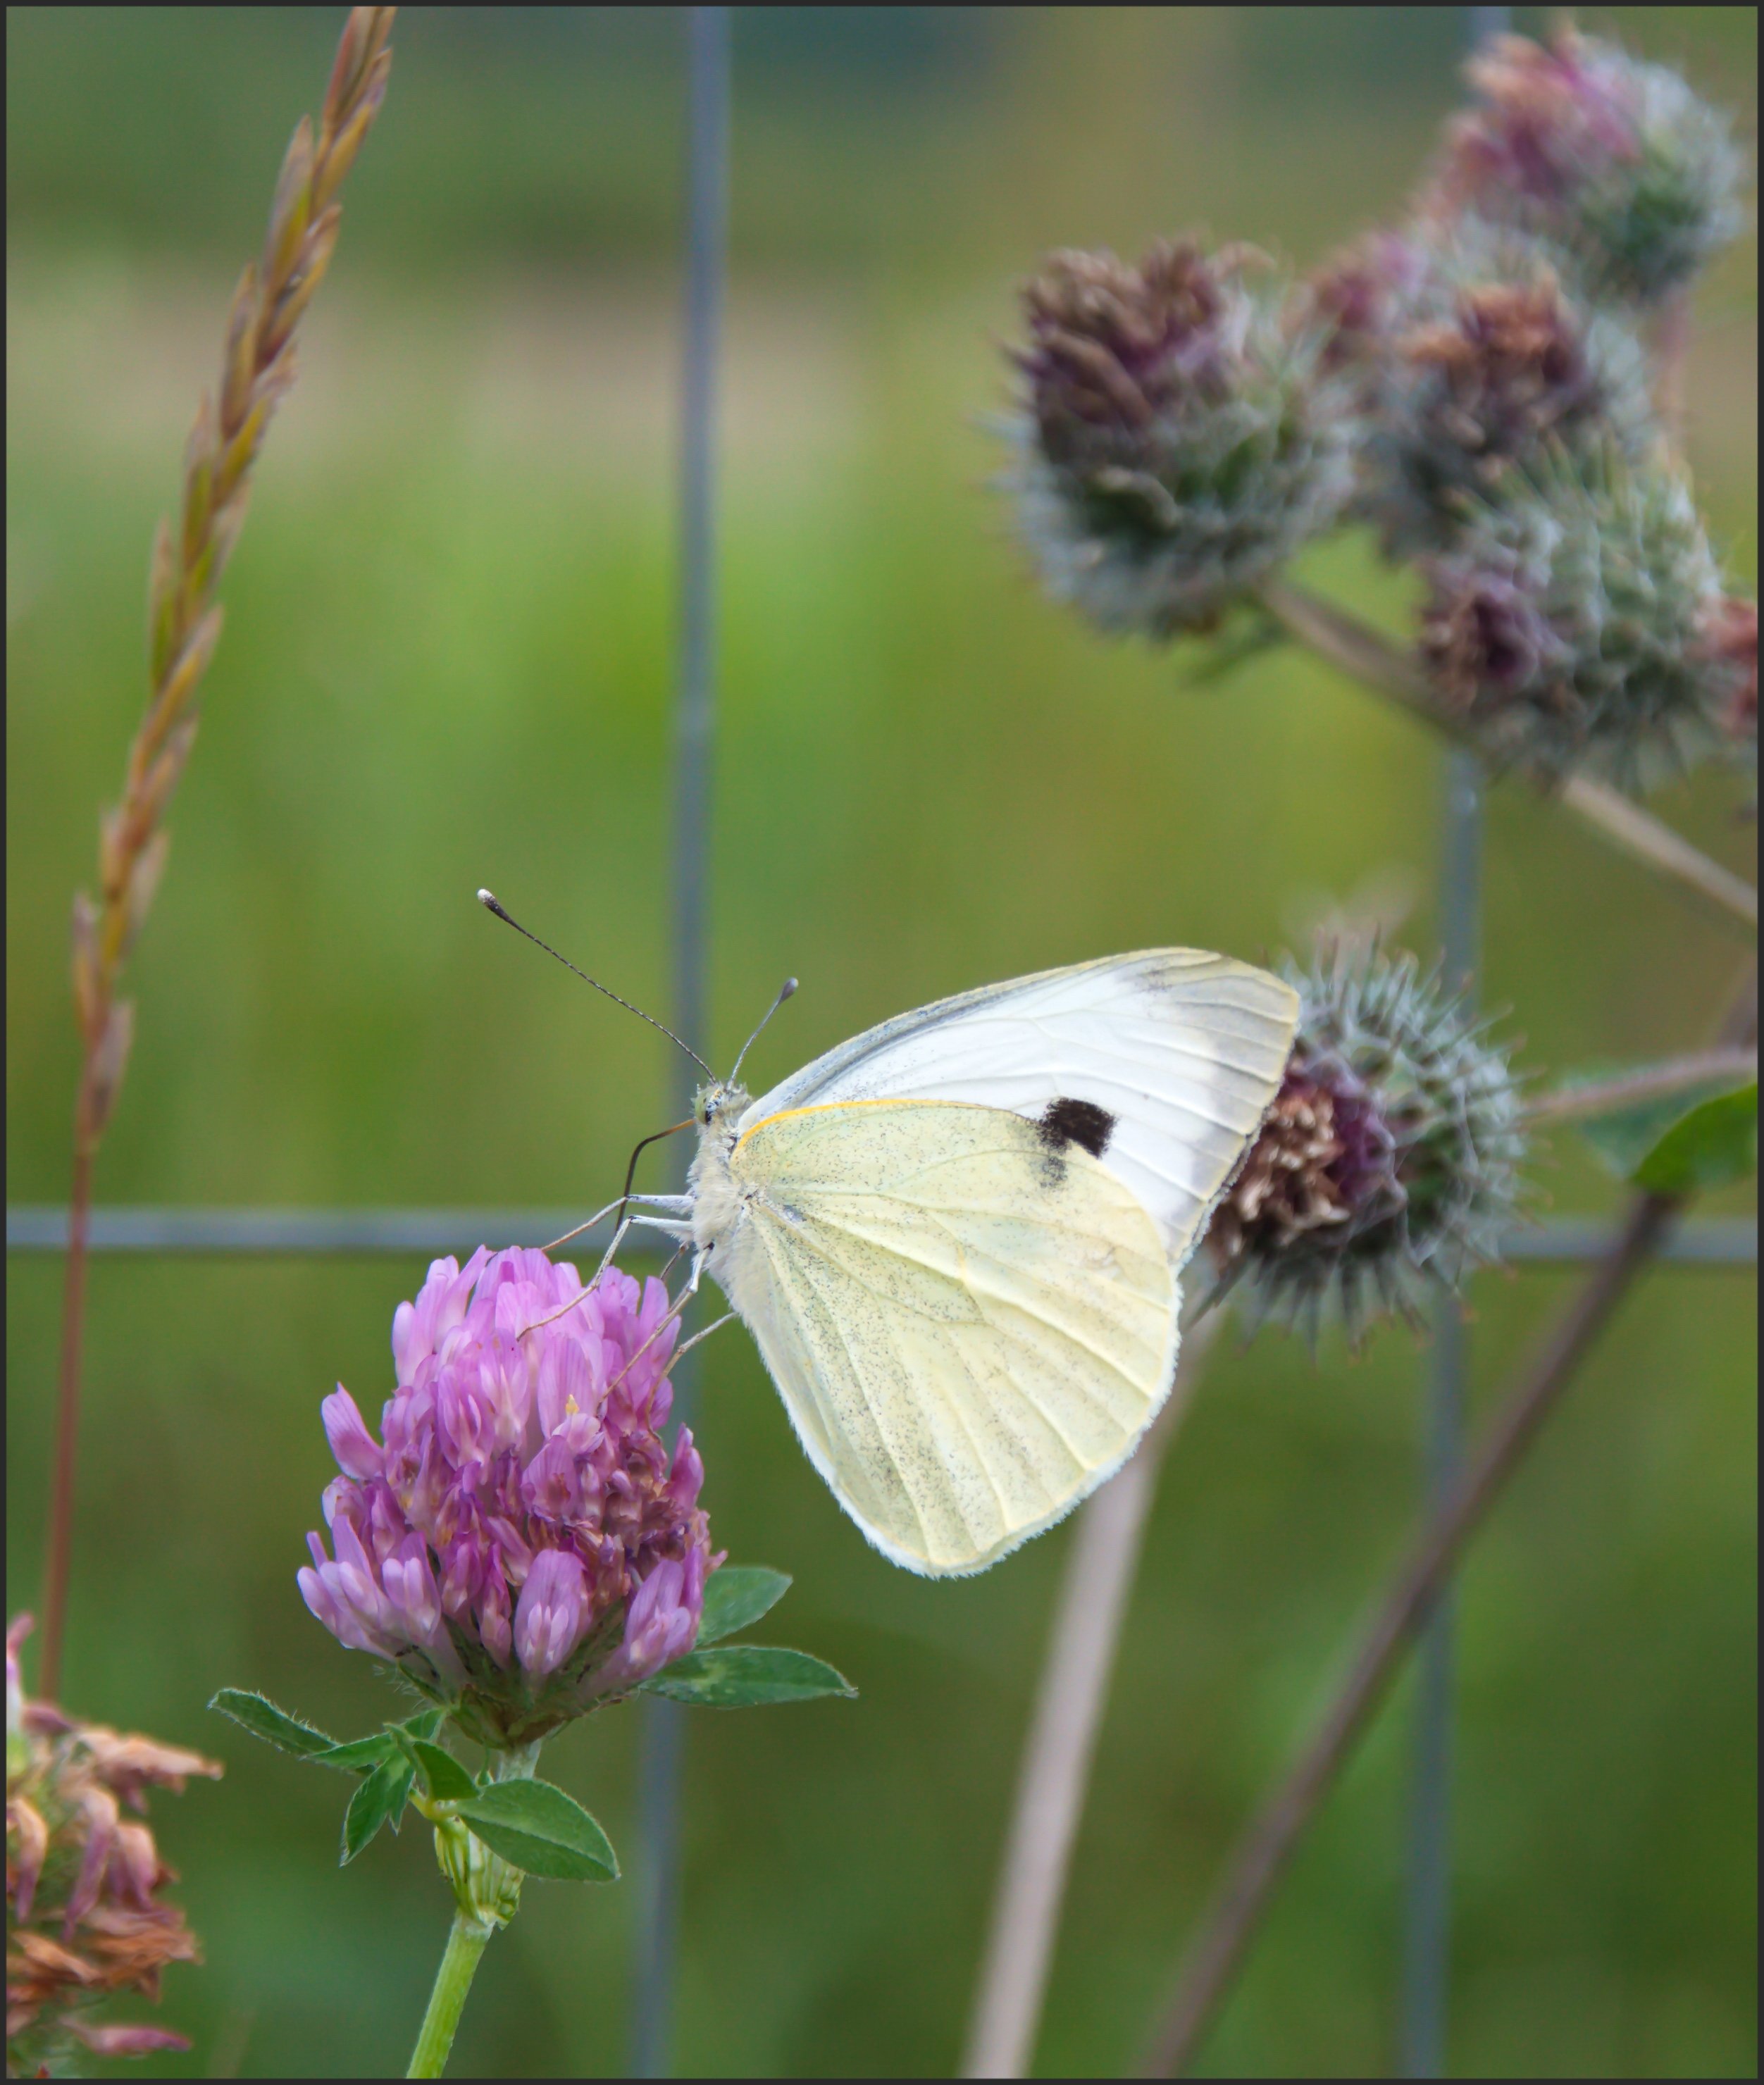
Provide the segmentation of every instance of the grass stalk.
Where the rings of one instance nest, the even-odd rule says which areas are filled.
[[[271,417],[295,380],[297,327],[333,257],[342,210],[335,196],[383,100],[391,62],[392,7],[355,7],[345,25],[316,137],[303,117],[283,161],[261,261],[246,267],[229,312],[218,392],[202,398],[186,445],[178,524],[161,521],[149,568],[149,699],[130,749],[121,800],[100,818],[96,901],[83,890],[74,899],[71,971],[82,1057],[77,1092],[55,1450],[45,1559],[40,1694],[53,1701],[58,1695],[77,1484],[79,1408],[93,1166],[125,1071],[133,1033],[134,1005],[119,996],[120,981],[163,874],[170,840],[164,818],[198,728],[196,695],[220,634],[222,616],[214,594],[243,523],[252,475]]]
[[[1551,792],[1553,800],[1575,813],[1603,838],[1676,890],[1706,915],[1749,941],[1759,924],[1756,887],[1719,864],[1613,788],[1576,775]],[[1283,581],[1269,582],[1260,591],[1261,602],[1288,635],[1352,677],[1383,694],[1461,745],[1481,750],[1477,737],[1442,705],[1418,659],[1337,606]]]
[[[1082,1815],[1095,1745],[1161,1463],[1189,1406],[1205,1354],[1224,1320],[1216,1311],[1184,1331],[1181,1361],[1170,1397],[1136,1454],[1081,1510],[1069,1556],[1008,1830],[962,2075],[973,2079],[1026,2076],[1033,2053],[1074,1840]]]
[[[1537,1357],[1503,1405],[1483,1443],[1400,1566],[1333,1701],[1295,1766],[1242,1838],[1180,1969],[1173,1995],[1158,2023],[1140,2075],[1175,2077],[1192,2062],[1241,1967],[1297,1847],[1366,1730],[1469,1540],[1503,1491],[1593,1345],[1689,1198],[1643,1194],[1634,1198],[1615,1243],[1545,1340]],[[1753,963],[1723,1024],[1720,1047],[1756,1047],[1756,966]]]

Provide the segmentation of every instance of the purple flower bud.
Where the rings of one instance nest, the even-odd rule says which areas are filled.
[[[703,1463],[686,1431],[671,1451],[658,1434],[672,1402],[667,1369],[678,1336],[665,1287],[607,1269],[587,1293],[574,1268],[528,1250],[436,1262],[415,1301],[398,1307],[393,1338],[400,1383],[383,1410],[381,1450],[344,1390],[325,1401],[326,1431],[342,1471],[324,1497],[332,1552],[317,1536],[298,1582],[310,1611],[343,1644],[393,1662],[478,1741],[499,1745],[541,1735],[664,1664],[695,1639],[705,1574],[716,1564],[702,1508]],[[613,1635],[625,1609],[624,1646],[609,1655],[597,1631]],[[598,1647],[585,1672],[576,1654],[590,1637]]]
[[[695,1505],[703,1479],[703,1463],[695,1446],[691,1429],[682,1426],[678,1436],[665,1494],[678,1511],[682,1514],[690,1512]]]
[[[623,1644],[605,1669],[601,1679],[621,1690],[639,1684],[694,1646],[701,1619],[707,1558],[703,1551],[695,1548],[683,1562],[668,1558],[657,1564],[628,1605]]]
[[[480,1247],[463,1271],[451,1256],[431,1263],[426,1281],[414,1303],[401,1303],[394,1314],[393,1339],[394,1358],[401,1382],[411,1381],[419,1364],[436,1351],[446,1335],[464,1319],[469,1293],[489,1258],[488,1248]]]
[[[580,1560],[571,1552],[548,1548],[536,1558],[521,1592],[515,1618],[515,1642],[522,1667],[534,1678],[543,1677],[563,1662],[581,1638],[589,1617],[585,1574]]]
[[[321,1409],[328,1440],[340,1467],[351,1478],[364,1480],[380,1476],[384,1463],[384,1451],[373,1440],[351,1395],[340,1383],[335,1393],[324,1399]]]
[[[568,1425],[576,1452],[584,1452],[600,1429],[594,1412],[606,1378],[596,1383],[586,1349],[574,1339],[549,1344],[538,1363],[536,1403],[539,1426],[545,1435],[552,1437]],[[596,1337],[597,1360],[601,1342]]]
[[[465,1617],[483,1590],[491,1552],[487,1539],[475,1531],[458,1534],[447,1547],[441,1581],[441,1598],[444,1612],[451,1620],[460,1620]]]
[[[508,1586],[499,1563],[491,1565],[478,1605],[478,1626],[482,1642],[498,1667],[506,1669],[509,1662],[512,1643],[512,1628]]]
[[[561,1435],[548,1440],[528,1467],[522,1481],[522,1496],[533,1513],[547,1521],[560,1522],[576,1518],[581,1502],[581,1489],[575,1456]]]
[[[481,1395],[477,1382],[460,1368],[444,1371],[436,1391],[436,1411],[437,1436],[447,1459],[455,1470],[463,1469],[469,1463],[486,1459],[491,1450],[496,1417],[488,1399]]]

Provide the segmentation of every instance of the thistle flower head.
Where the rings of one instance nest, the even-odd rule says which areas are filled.
[[[1393,1310],[1412,1319],[1427,1285],[1456,1288],[1471,1264],[1495,1259],[1500,1233],[1515,1211],[1522,1146],[1516,1089],[1504,1056],[1433,975],[1421,975],[1412,958],[1392,958],[1375,952],[1324,958],[1307,975],[1286,966],[1303,1002],[1297,1037],[1279,1095],[1213,1219],[1207,1244],[1219,1277],[1215,1295],[1243,1283],[1253,1314],[1302,1323],[1313,1338],[1333,1297],[1354,1338],[1373,1313]]]
[[[1358,347],[1360,386],[1373,430],[1364,448],[1364,505],[1393,555],[1443,546],[1454,538],[1467,500],[1494,496],[1509,469],[1535,464],[1552,444],[1578,451],[1614,448],[1625,456],[1640,456],[1655,435],[1644,356],[1626,324],[1575,299],[1540,246],[1520,236],[1460,229],[1456,236],[1431,248],[1406,243],[1409,273],[1388,271],[1368,308],[1379,325],[1354,334],[1337,328],[1335,351]],[[1324,279],[1339,299],[1352,283],[1350,270]]]
[[[1058,253],[1023,294],[1029,342],[1014,357],[1024,380],[1023,408],[1011,431],[1018,456],[1005,482],[1016,495],[1022,533],[1052,592],[1076,603],[1103,627],[1160,636],[1214,626],[1226,609],[1333,520],[1352,490],[1353,423],[1344,396],[1319,365],[1316,337],[1291,325],[1281,291],[1247,248],[1225,248],[1209,257],[1188,242],[1157,245],[1136,268],[1107,253]]]
[[[1700,99],[1676,71],[1634,58],[1616,45],[1563,28],[1544,45],[1515,35],[1499,37],[1466,67],[1479,103],[1453,121],[1424,210],[1437,219],[1470,214],[1545,239],[1562,254],[1589,295],[1652,304],[1678,289],[1739,230],[1744,163],[1725,117]]]
[[[24,1696],[19,1648],[32,1624],[21,1616],[7,1632],[7,2074],[42,2074],[70,2059],[76,2044],[103,2057],[189,2048],[185,2038],[160,2028],[101,2022],[91,2016],[102,2000],[130,1991],[157,2000],[164,1966],[200,1957],[181,1911],[159,1895],[174,1874],[159,1858],[150,1828],[122,1811],[145,1812],[147,1789],[161,1786],[181,1791],[189,1776],[219,1776],[221,1766],[193,1752],[68,1718],[52,1705]]]
[[[1711,749],[1745,741],[1748,703],[1755,714],[1755,611],[1725,594],[1719,570],[1686,486],[1657,462],[1632,468],[1611,452],[1578,459],[1560,452],[1503,490],[1502,499],[1469,508],[1454,549],[1425,564],[1431,592],[1423,617],[1422,650],[1440,694],[1497,755],[1549,776],[1584,767],[1636,789]]]
[[[342,1473],[324,1494],[332,1554],[316,1533],[298,1582],[309,1609],[342,1642],[393,1664],[479,1742],[500,1746],[525,1743],[648,1677],[695,1641],[707,1573],[716,1565],[699,1497],[703,1466],[686,1429],[670,1453],[660,1437],[673,1398],[666,1372],[676,1334],[664,1285],[606,1270],[584,1294],[576,1268],[535,1251],[480,1251],[461,1269],[452,1258],[435,1262],[415,1302],[399,1305],[392,1331],[397,1387],[385,1404],[377,1442],[342,1386],[322,1406],[326,1433]]]
[[[1310,316],[1320,336],[1320,360],[1329,370],[1352,372],[1363,405],[1375,406],[1378,393],[1366,381],[1387,354],[1394,335],[1406,324],[1428,278],[1431,261],[1428,241],[1412,232],[1379,228],[1358,238],[1314,271],[1304,287]]]

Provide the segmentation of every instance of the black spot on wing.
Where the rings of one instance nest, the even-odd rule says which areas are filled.
[[[1067,1144],[1077,1144],[1094,1157],[1100,1157],[1108,1147],[1116,1119],[1105,1110],[1090,1102],[1069,1098],[1058,1098],[1050,1102],[1037,1122],[1039,1140],[1050,1153],[1061,1152]]]

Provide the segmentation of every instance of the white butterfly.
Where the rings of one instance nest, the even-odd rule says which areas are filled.
[[[678,1238],[693,1254],[677,1311],[708,1272],[752,1333],[807,1454],[867,1538],[894,1562],[929,1577],[979,1572],[1062,1518],[1126,1461],[1171,1391],[1177,1356],[1180,1272],[1279,1088],[1297,1021],[1298,996],[1275,976],[1224,957],[1181,949],[1108,958],[975,990],[899,1017],[837,1047],[755,1101],[735,1081],[710,1080],[695,1098],[699,1142],[684,1196],[632,1196],[639,1221]]]
[[[699,1142],[686,1196],[646,1198],[661,1222],[695,1248],[688,1291],[708,1272],[752,1333],[807,1454],[865,1535],[894,1562],[932,1577],[980,1571],[1064,1516],[1128,1459],[1171,1389],[1177,1354],[1180,1271],[1279,1087],[1297,1020],[1297,995],[1277,978],[1221,956],[1168,949],[1101,960],[976,990],[897,1017],[835,1048],[755,1101],[734,1081],[710,1083],[696,1097]]]

